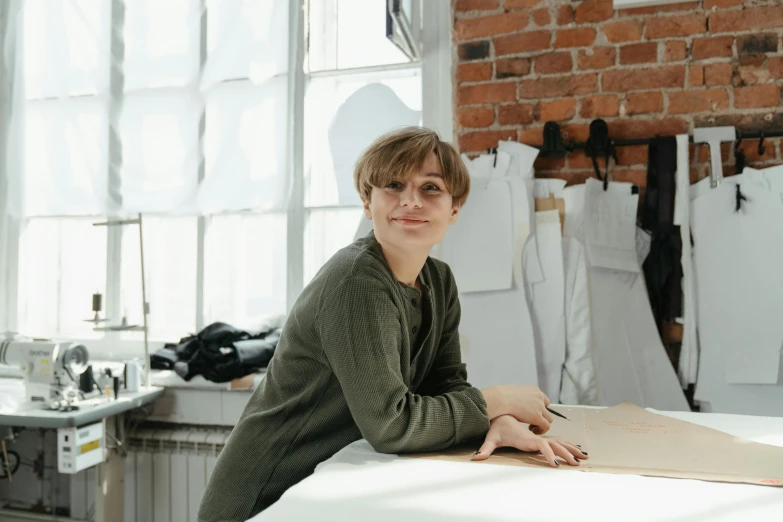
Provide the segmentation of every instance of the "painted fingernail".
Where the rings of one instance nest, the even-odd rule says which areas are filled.
[[[581,445],[577,445],[579,444],[575,445],[580,448],[581,448]]]
[[[554,462],[556,466],[560,466],[560,465],[559,461],[555,460]]]
[[[474,456],[477,455],[481,454],[480,453],[480,451],[476,451],[474,454]]]
[[[574,456],[574,459],[576,462],[580,462],[580,459],[575,457]]]
[[[588,455],[588,453],[584,451],[581,452],[585,455]]]

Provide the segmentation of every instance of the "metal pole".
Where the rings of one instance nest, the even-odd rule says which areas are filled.
[[[148,339],[148,323],[149,305],[147,301],[146,292],[145,267],[144,260],[143,233],[142,214],[138,213],[140,260],[141,284],[143,308],[143,324],[144,344],[145,366],[145,387],[151,387],[150,368],[150,359]]]

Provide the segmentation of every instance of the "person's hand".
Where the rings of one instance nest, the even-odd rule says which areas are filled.
[[[546,395],[536,386],[503,385],[496,385],[481,390],[487,404],[488,417],[492,420],[503,415],[510,415],[520,421],[531,425],[531,430],[537,434],[545,434],[549,429],[554,416],[545,408],[551,403]]]
[[[531,432],[525,425],[509,415],[503,415],[492,420],[483,444],[477,453],[473,455],[473,460],[486,460],[497,448],[506,447],[511,447],[528,452],[538,451],[545,457],[550,466],[555,467],[560,465],[557,457],[561,458],[571,465],[576,466],[580,465],[580,460],[587,459],[587,454],[581,451],[579,447],[566,442],[541,437]]]

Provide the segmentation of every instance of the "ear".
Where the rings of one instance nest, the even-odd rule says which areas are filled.
[[[452,209],[452,211],[449,220],[449,224],[453,224],[456,223],[458,214],[460,209],[460,205],[455,205]]]
[[[363,206],[365,219],[372,220],[372,215],[370,207],[370,202],[369,197],[368,199],[363,201]]]

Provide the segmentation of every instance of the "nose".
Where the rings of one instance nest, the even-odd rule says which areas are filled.
[[[405,188],[400,194],[400,206],[404,207],[421,208],[422,204],[419,192],[413,184],[408,184]]]

